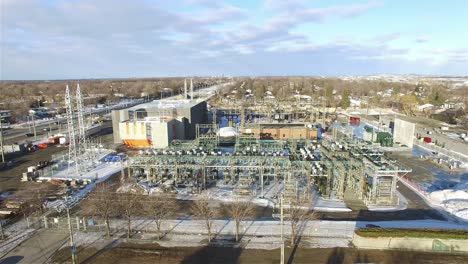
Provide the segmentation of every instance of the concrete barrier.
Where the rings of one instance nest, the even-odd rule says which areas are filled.
[[[468,253],[468,240],[446,239],[417,238],[405,237],[400,237],[396,238],[392,237],[385,237],[373,238],[363,237],[355,234],[352,241],[354,246],[359,248],[374,249],[389,249],[404,250],[423,251],[446,252],[461,252]]]

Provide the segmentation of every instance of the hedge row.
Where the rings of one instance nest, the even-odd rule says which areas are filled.
[[[362,228],[357,230],[356,229],[356,234],[363,237],[404,237],[427,238],[450,239],[468,239],[468,231],[466,230],[439,229],[435,228],[427,228],[423,229],[409,228]]]

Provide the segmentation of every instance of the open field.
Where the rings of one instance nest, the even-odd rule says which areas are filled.
[[[23,153],[19,152],[11,155],[6,155],[6,161],[14,160],[14,164],[9,168],[0,169],[0,192],[13,192],[24,188],[34,183],[28,182],[20,182],[21,178],[23,172],[26,172],[29,166],[36,166],[39,161],[43,161],[50,160],[53,155],[66,150],[68,148],[52,146],[45,149],[40,149],[32,153]]]

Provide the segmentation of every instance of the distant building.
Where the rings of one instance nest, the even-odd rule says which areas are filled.
[[[50,107],[40,107],[36,108],[33,108],[28,111],[30,116],[34,116],[37,118],[43,118],[53,116],[57,113],[57,110],[49,108]]]
[[[465,104],[462,102],[447,102],[443,104],[441,108],[446,109],[461,109],[459,108],[463,109],[465,108]]]
[[[281,124],[271,123],[273,124],[251,125],[247,125],[243,128],[242,133],[247,134],[253,134],[261,139],[279,140],[296,139],[318,139],[318,129],[313,127],[308,126],[302,123]]]
[[[361,100],[359,99],[355,99],[350,97],[350,106],[353,107],[360,107],[361,105]]]
[[[418,106],[418,110],[421,111],[429,111],[433,109],[434,107],[434,105],[428,103],[426,104],[425,104]]]
[[[395,143],[399,143],[407,146],[411,148],[413,147],[413,144],[415,132],[415,127],[416,127],[414,123],[397,118],[395,118],[394,123],[393,134],[393,138]]]
[[[10,123],[12,115],[11,116],[11,111],[9,110],[0,110],[0,119],[2,123]]]

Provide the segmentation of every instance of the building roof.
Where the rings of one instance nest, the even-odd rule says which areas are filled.
[[[309,127],[310,123],[301,123],[298,122],[294,123],[247,123],[245,124],[245,128],[250,129],[260,128],[264,129],[275,128],[290,128],[294,129],[297,128],[311,128],[314,126],[310,125]]]
[[[142,109],[150,110],[151,109],[172,109],[177,108],[175,109],[191,108],[196,105],[200,103],[199,101],[184,99],[177,100],[171,99],[165,99],[161,100],[154,100],[150,102],[139,104],[129,108],[126,110],[134,111]]]

